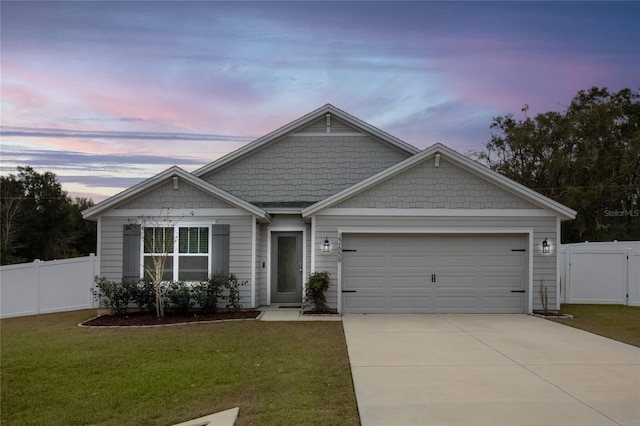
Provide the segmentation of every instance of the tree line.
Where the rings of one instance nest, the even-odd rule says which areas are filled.
[[[53,172],[38,173],[31,167],[17,167],[18,173],[0,177],[0,232],[0,263],[5,265],[32,261],[36,259],[47,260],[84,256],[96,252],[96,223],[83,219],[81,211],[94,205],[92,200],[84,198],[70,199]]]
[[[492,135],[484,151],[472,153],[473,157],[497,172],[577,211],[577,219],[562,223],[562,243],[588,241],[640,240],[640,94],[629,89],[613,92],[605,88],[592,87],[578,92],[563,112],[546,112],[529,117],[527,104],[522,109],[523,118],[517,118],[510,114],[494,117],[491,125]]]

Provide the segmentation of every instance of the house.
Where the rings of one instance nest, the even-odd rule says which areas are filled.
[[[171,168],[84,211],[85,218],[97,220],[100,274],[109,279],[139,279],[150,259],[142,240],[145,233],[160,238],[174,238],[180,242],[168,259],[165,279],[198,280],[216,271],[231,272],[249,284],[242,287],[242,303],[245,308],[281,304],[301,304],[305,279],[314,271],[329,271],[333,281],[327,297],[330,306],[343,313],[526,313],[542,308],[541,295],[547,294],[549,310],[559,308],[559,278],[557,258],[561,222],[575,218],[576,212],[487,168],[439,143],[422,151],[328,104],[190,173],[178,167]],[[172,226],[153,226],[139,218],[160,217],[168,215]]]

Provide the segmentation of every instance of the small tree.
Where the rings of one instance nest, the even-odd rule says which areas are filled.
[[[547,288],[544,284],[543,279],[542,277],[540,280],[540,298],[543,309],[543,313],[546,315],[549,311],[548,310],[548,295]]]
[[[168,207],[163,214],[162,210],[158,216],[143,216],[138,218],[137,222],[142,226],[144,250],[146,256],[151,258],[151,265],[145,265],[144,269],[145,273],[153,284],[155,293],[155,301],[156,313],[159,318],[164,316],[163,290],[162,285],[164,281],[165,268],[168,257],[174,254],[174,249],[176,241],[174,229],[177,225],[186,215],[174,219],[170,214],[170,210]],[[189,215],[194,215],[192,211]]]

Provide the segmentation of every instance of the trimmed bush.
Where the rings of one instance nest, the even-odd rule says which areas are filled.
[[[218,306],[218,300],[222,298],[222,291],[228,279],[226,275],[218,273],[211,275],[209,280],[198,283],[193,288],[193,297],[204,313],[213,313],[217,312]]]
[[[133,300],[136,304],[141,312],[149,313],[153,313],[156,311],[155,300],[156,302],[154,284],[149,281],[142,281],[142,280],[135,284],[135,288],[133,290]]]
[[[194,304],[192,300],[192,288],[187,284],[183,282],[171,282],[167,288],[166,295],[171,303],[170,307],[172,311],[178,314],[186,314]]]
[[[112,315],[123,315],[126,313],[128,305],[132,298],[136,285],[137,284],[125,281],[121,282],[109,281],[104,277],[95,276],[95,286],[98,288],[93,290],[94,297],[96,297],[100,304],[108,308]]]
[[[305,303],[312,303],[317,311],[323,312],[329,309],[326,303],[326,297],[325,293],[330,285],[330,274],[325,271],[321,272],[315,272],[310,275],[305,290]]]

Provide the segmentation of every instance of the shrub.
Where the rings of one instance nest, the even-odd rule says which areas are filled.
[[[192,291],[191,287],[183,282],[172,282],[168,287],[165,293],[172,304],[170,309],[179,314],[186,314],[194,304],[192,300]]]
[[[156,309],[155,305],[156,301],[154,284],[149,281],[142,281],[142,280],[136,283],[133,289],[133,295],[132,299],[136,304],[141,312],[149,313],[153,313]]]
[[[223,274],[217,273],[211,276],[209,280],[199,283],[193,287],[193,297],[204,313],[217,313],[218,301],[222,296],[222,290],[229,278]]]
[[[225,307],[230,308],[235,312],[239,312],[242,308],[240,301],[240,295],[239,286],[246,285],[248,281],[239,282],[234,274],[230,274],[226,282],[225,286],[228,290],[228,294],[226,297],[228,303]]]
[[[100,277],[96,276],[94,280],[97,288],[93,290],[94,297],[97,298],[101,305],[104,304],[109,310],[112,315],[123,315],[126,313],[128,305],[132,298],[136,284],[125,281],[117,282],[113,281],[109,281],[104,277]]]
[[[330,274],[325,271],[321,272],[315,272],[310,275],[305,290],[305,303],[312,303],[317,311],[327,311],[328,307],[326,303],[326,297],[325,293],[330,285]]]

